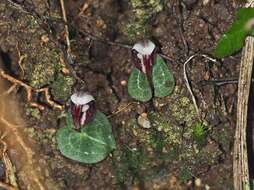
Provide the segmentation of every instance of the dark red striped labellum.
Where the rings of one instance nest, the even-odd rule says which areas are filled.
[[[152,65],[153,67],[154,61],[154,56],[156,49],[156,47],[154,43],[149,40],[144,40],[146,41],[136,43],[133,47],[132,50],[132,56],[135,67],[145,74],[151,75]]]
[[[90,122],[93,118],[96,112],[95,99],[90,94],[82,92],[77,92],[79,93],[74,93],[71,97],[71,112],[74,124],[75,129],[79,130],[81,127]]]

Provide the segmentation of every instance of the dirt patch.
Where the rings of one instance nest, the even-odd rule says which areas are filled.
[[[60,117],[61,111],[53,110],[47,105],[44,97],[34,93],[33,98],[47,107],[43,112],[31,107],[25,98],[25,91],[18,87],[15,91],[22,101],[23,114],[30,126],[26,131],[33,139],[37,141],[42,152],[40,160],[48,164],[50,176],[58,183],[57,189],[65,190],[76,189],[195,189],[232,189],[232,172],[231,155],[235,122],[236,93],[237,85],[233,84],[220,86],[203,83],[205,79],[229,78],[238,76],[239,55],[222,60],[215,63],[203,58],[196,58],[189,64],[188,73],[201,110],[208,124],[200,127],[196,112],[184,83],[182,63],[191,55],[195,53],[203,53],[210,54],[215,46],[218,39],[231,23],[235,12],[242,4],[234,1],[219,1],[211,0],[206,4],[202,1],[156,1],[148,0],[144,1],[134,0],[127,1],[99,0],[94,1],[70,0],[66,1],[66,9],[70,34],[71,46],[73,56],[71,65],[78,78],[64,72],[66,68],[62,61],[66,53],[65,49],[64,26],[62,19],[60,6],[58,1],[19,1],[16,5],[4,0],[0,4],[0,52],[4,61],[5,71],[35,88],[48,87],[55,102],[68,105],[68,99],[72,91],[79,89],[84,89],[88,91],[96,98],[98,109],[108,115],[112,124],[117,143],[117,149],[106,160],[94,165],[85,165],[67,159],[61,155],[57,148],[55,137],[56,130],[64,125],[64,120]],[[150,38],[160,47],[162,52],[173,60],[167,63],[172,70],[176,79],[176,86],[172,96],[153,99],[153,105],[134,102],[128,95],[126,84],[130,73],[133,67],[130,55],[130,50],[125,46],[145,38]],[[149,119],[152,125],[152,129],[145,129],[138,125],[137,120],[138,116],[144,112],[148,114]],[[20,61],[21,55],[25,58]],[[85,81],[84,85],[81,80]]]

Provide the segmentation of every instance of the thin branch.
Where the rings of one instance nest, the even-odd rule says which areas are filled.
[[[234,139],[233,163],[233,168],[234,190],[250,190],[249,166],[248,160],[247,137],[247,133],[248,105],[250,90],[254,56],[254,37],[250,36],[245,39],[245,45],[242,51],[242,54],[240,66],[240,70],[238,88],[237,112],[237,121]],[[244,7],[254,7],[254,0],[249,0]]]
[[[212,85],[221,86],[229,84],[237,84],[238,82],[238,78],[234,78],[236,77],[232,78],[218,79],[207,80],[203,80],[197,83],[200,83],[198,84],[203,86],[208,85]],[[254,82],[254,79],[252,79],[252,82]]]
[[[132,45],[125,44],[120,42],[114,42],[107,40],[103,39],[88,32],[84,31],[78,30],[78,33],[82,36],[86,36],[91,39],[95,41],[96,41],[107,44],[112,46],[116,46],[128,49],[131,49],[132,47]]]
[[[20,4],[13,2],[15,1],[10,0],[6,0],[8,3],[9,1],[9,3],[13,8],[17,9],[22,12],[28,14],[30,13],[24,9]]]
[[[127,108],[136,104],[140,104],[137,102],[131,102],[129,103],[125,106],[123,107],[118,109],[118,110],[107,116],[109,118],[113,117],[118,114],[127,109]]]
[[[248,161],[247,138],[247,126],[248,108],[248,104],[250,89],[252,72],[254,56],[254,37],[247,37],[245,41],[245,46],[242,52],[242,56],[240,68],[240,73],[238,87],[238,91],[237,114],[237,121],[235,134],[234,145],[233,161],[234,181],[234,190],[250,190],[249,168]]]
[[[67,48],[67,53],[71,53],[71,49],[69,35],[69,31],[67,23],[68,23],[66,15],[65,7],[64,2],[64,0],[60,0],[61,7],[63,19],[65,26],[65,36]]]
[[[197,102],[192,89],[189,81],[187,73],[187,69],[186,68],[188,64],[193,58],[198,57],[203,57],[213,62],[216,62],[216,60],[204,54],[196,54],[191,56],[185,61],[185,63],[183,65],[184,74],[184,78],[186,85],[187,88],[191,96],[192,100],[193,103],[196,110],[196,112],[200,120],[202,120],[201,113],[198,107]]]

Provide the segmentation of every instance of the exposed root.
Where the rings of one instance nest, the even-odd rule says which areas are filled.
[[[33,93],[44,93],[45,98],[48,104],[53,108],[62,110],[64,109],[64,105],[61,105],[57,103],[52,100],[51,101],[51,97],[49,93],[49,88],[34,89],[34,88],[19,80],[7,74],[1,69],[0,70],[0,76],[5,79],[9,81],[14,84],[7,92],[9,93],[17,86],[21,86],[25,88],[27,95],[27,100],[33,108],[34,107],[35,107],[41,110],[44,110],[45,108],[46,107],[38,103],[33,101],[32,98]]]
[[[19,134],[17,130],[18,126],[8,121],[4,118],[0,118],[1,121],[7,126],[8,126],[11,131],[11,132],[15,137],[15,139],[20,146],[21,146],[25,153],[27,158],[27,165],[33,165],[33,157],[34,153],[30,147],[28,147],[22,138]],[[30,176],[29,178],[33,180],[38,186],[40,188],[37,190],[45,190],[45,189],[35,173],[34,170],[31,170],[30,172]]]
[[[5,184],[3,185],[11,184],[11,186],[8,185],[10,189],[11,188],[18,188],[18,186],[16,180],[15,170],[11,161],[7,153],[7,145],[5,141],[4,142],[4,138],[6,134],[4,133],[0,138],[0,143],[2,144],[1,151],[1,159],[2,159],[4,164],[6,168],[5,175]]]
[[[18,53],[19,61],[18,59],[18,64],[20,68],[22,73],[22,77],[20,78],[23,78],[25,74],[24,71],[23,65],[22,64],[25,58],[27,58],[27,55],[26,54],[22,55],[21,56],[21,52],[20,52],[18,44],[16,44],[16,48]]]

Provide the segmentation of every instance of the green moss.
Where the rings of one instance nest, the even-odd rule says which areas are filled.
[[[54,80],[54,78],[59,66],[58,65],[59,57],[58,53],[54,51],[50,51],[49,49],[43,48],[42,48],[40,52],[36,52],[39,53],[34,57],[33,58],[33,64],[32,64],[28,66],[29,74],[28,78],[29,82],[30,85],[36,88],[40,88],[49,84]]]
[[[167,143],[167,139],[166,135],[162,132],[154,130],[152,130],[150,136],[150,140],[151,138],[150,142],[152,147],[157,153],[161,153],[163,152],[163,148],[165,147]]]
[[[165,139],[167,142],[167,144],[174,145],[174,146],[177,145],[181,144],[181,139],[182,129],[175,125],[172,125],[170,121],[166,120],[168,119],[155,112],[151,112],[149,116],[150,116],[152,124],[157,131],[162,133],[165,137]]]
[[[56,142],[55,137],[56,129],[50,129],[52,128],[41,130],[37,130],[34,128],[26,128],[25,131],[29,137],[33,138],[34,139],[38,142],[45,144],[49,144],[53,147],[56,147]]]
[[[26,106],[25,111],[26,111],[26,115],[31,116],[34,118],[38,119],[39,120],[41,116],[40,110],[36,108],[33,108],[29,106]]]
[[[162,10],[163,9],[163,5],[164,1],[162,0],[130,0],[132,7],[137,10],[138,9],[144,8],[147,7],[147,9],[152,9],[152,12],[155,13],[156,13]]]
[[[145,38],[149,37],[151,28],[149,24],[149,22],[152,16],[157,13],[161,11],[162,11],[164,2],[164,0],[130,0],[131,5],[133,9],[133,13],[134,15],[126,26],[124,30],[124,32],[128,35],[129,39],[134,40],[139,37],[141,37]]]
[[[134,40],[139,36],[144,36],[144,38],[148,38],[149,36],[150,29],[149,28],[146,23],[133,22],[135,23],[131,23],[127,24],[124,32],[127,34],[129,39]]]
[[[67,100],[70,96],[72,91],[72,87],[74,83],[75,82],[73,78],[69,76],[65,76],[59,73],[56,78],[53,82],[51,86],[51,92],[54,98],[54,99],[59,100]]]
[[[192,135],[194,140],[199,146],[200,147],[204,146],[205,145],[207,141],[206,136],[207,138],[207,131],[205,126],[201,123],[198,123],[192,127]]]
[[[180,169],[179,178],[182,183],[186,183],[193,177],[192,174],[192,173],[188,167],[183,167]]]
[[[178,97],[175,101],[171,106],[171,111],[172,115],[179,124],[184,124],[188,127],[190,127],[194,125],[198,119],[197,116],[196,111],[194,106],[188,97],[184,97],[184,96],[182,97]]]
[[[228,125],[222,124],[213,129],[211,134],[213,139],[217,142],[219,142],[222,146],[225,151],[230,151],[232,144],[233,140],[234,132],[231,127],[227,124]]]
[[[27,22],[26,24],[28,29],[36,29],[40,26],[39,25],[36,19],[34,19],[36,18],[30,15],[27,15],[27,20],[25,19],[21,19],[19,20],[23,20]]]
[[[133,149],[125,145],[121,151],[115,151],[114,153],[113,166],[116,176],[117,183],[121,185],[125,185],[126,181],[127,178],[131,178],[134,179],[137,177],[138,177],[141,167],[146,159],[144,153],[142,149],[137,149],[133,148]]]

